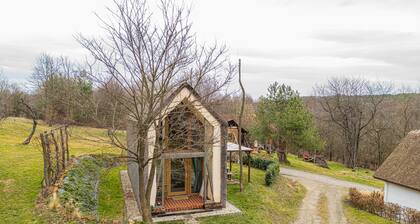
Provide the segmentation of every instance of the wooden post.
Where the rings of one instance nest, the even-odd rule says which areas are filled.
[[[53,142],[55,147],[55,151],[56,167],[56,174],[54,176],[54,182],[57,181],[61,173],[61,168],[59,152],[59,147],[54,134],[52,131],[51,134],[50,134],[53,140]]]
[[[251,153],[249,150],[248,155],[248,183],[252,182],[251,181],[251,165],[250,167],[251,161],[250,163],[251,159]]]
[[[51,154],[50,143],[48,137],[48,133],[45,132],[44,135],[45,146],[46,152],[47,170],[47,174],[49,186],[53,183],[51,183],[52,176],[51,161]]]
[[[230,165],[229,163],[230,167],[229,167],[231,174],[232,172],[232,152],[229,152],[229,159]]]
[[[70,158],[69,154],[68,139],[69,136],[67,128],[68,126],[66,125],[64,129],[65,131],[65,143],[67,162],[68,162]]]
[[[64,141],[63,128],[60,128],[60,139],[61,153],[62,159],[61,157],[62,165],[62,169],[64,172],[66,165],[66,149],[64,145]]]
[[[165,192],[166,188],[165,183],[166,185],[165,181],[166,177],[165,168],[165,160],[163,159],[162,158],[161,163],[162,175],[161,173],[162,181],[162,207],[164,207],[165,203]]]
[[[44,170],[44,187],[48,187],[50,184],[49,180],[48,165],[47,151],[46,147],[46,143],[44,138],[45,138],[44,134],[41,133],[40,135],[41,143],[43,151]]]

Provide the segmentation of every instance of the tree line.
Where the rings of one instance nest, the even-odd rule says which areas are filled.
[[[390,83],[378,82],[374,82],[359,78],[332,78],[326,84],[314,87],[315,96],[305,98],[306,105],[316,118],[317,127],[322,137],[325,141],[325,156],[331,160],[338,161],[343,163],[352,168],[363,167],[374,169],[378,168],[392,151],[403,137],[407,135],[409,131],[420,128],[420,124],[418,120],[420,113],[420,109],[419,104],[420,96],[412,90],[408,88],[396,89]]]
[[[401,139],[407,135],[410,131],[420,128],[419,118],[420,114],[420,95],[408,88],[397,89],[389,83],[368,81],[362,78],[330,78],[326,83],[314,86],[314,95],[302,97],[292,87],[274,82],[268,87],[266,95],[254,101],[251,97],[247,98],[245,108],[246,127],[251,131],[253,140],[258,140],[260,144],[268,145],[279,151],[285,151],[295,153],[302,151],[311,151],[315,153],[322,153],[326,159],[340,162],[351,168],[363,167],[373,169],[378,168],[397,145]],[[220,112],[228,117],[238,113],[233,107],[221,106]],[[238,105],[239,100],[236,96],[228,98],[227,105]]]
[[[420,96],[408,88],[395,90],[389,83],[373,82],[358,78],[331,78],[326,84],[314,86],[314,96],[302,97],[289,86],[273,83],[267,90],[267,95],[255,100],[246,95],[244,110],[243,126],[251,131],[252,140],[257,140],[261,143],[268,143],[276,148],[288,148],[289,152],[296,153],[300,150],[323,152],[325,158],[343,163],[352,168],[363,167],[374,169],[379,167],[400,141],[409,131],[420,128],[420,106]],[[64,57],[55,57],[43,53],[36,61],[30,80],[30,91],[10,82],[0,72],[0,119],[10,116],[22,116],[31,117],[31,112],[28,107],[32,108],[37,118],[45,121],[49,124],[69,123],[99,127],[112,127],[125,128],[126,111],[118,98],[122,99],[124,92],[117,80],[110,79],[97,86],[90,77],[92,71],[89,66],[81,66]],[[238,119],[241,98],[237,95],[220,93],[212,99],[215,110],[229,119]],[[205,88],[203,83],[202,92],[209,91]]]
[[[44,53],[37,58],[30,76],[27,81],[28,85],[26,87],[8,81],[5,76],[0,74],[0,117],[8,117],[12,116],[16,117],[25,116],[31,118],[31,109],[36,119],[42,119],[50,125],[57,124],[70,124],[87,125],[97,127],[108,127],[115,125],[119,127],[123,126],[126,114],[123,108],[109,95],[122,95],[122,90],[114,80],[108,80],[105,85],[96,86],[89,77],[93,70],[88,66],[79,64],[63,56],[57,57]]]

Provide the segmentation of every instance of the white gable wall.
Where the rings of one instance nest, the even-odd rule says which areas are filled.
[[[388,203],[395,203],[401,205],[399,206],[403,206],[416,209],[420,211],[420,191],[416,191],[416,190],[399,185],[388,182],[385,182],[384,193],[384,201]]]
[[[222,153],[221,149],[222,145],[221,138],[222,128],[219,122],[200,102],[190,91],[188,88],[183,88],[175,97],[172,101],[167,107],[162,110],[163,115],[165,116],[171,112],[180,103],[185,99],[190,102],[191,102],[193,107],[206,119],[213,128],[213,137],[214,141],[212,149],[212,176],[213,192],[214,202],[221,202],[222,187],[221,189],[222,180],[221,169]],[[154,127],[151,127],[148,132],[148,143],[149,150],[148,148],[149,157],[152,157],[155,141],[155,132]],[[151,194],[151,205],[155,205],[156,197],[156,187],[157,185],[156,174],[153,182],[153,186]],[[150,171],[150,165],[149,167],[149,173]]]

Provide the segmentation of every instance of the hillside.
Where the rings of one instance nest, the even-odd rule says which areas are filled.
[[[47,222],[46,218],[37,214],[35,210],[36,199],[41,187],[43,163],[38,140],[34,139],[30,145],[25,146],[21,144],[31,129],[31,120],[19,118],[9,118],[0,124],[0,219],[6,223],[43,223]],[[285,223],[289,223],[294,220],[305,191],[301,185],[282,176],[270,187],[264,186],[264,171],[252,169],[252,183],[245,183],[245,193],[240,193],[237,185],[228,185],[228,200],[242,210],[243,214],[239,216],[211,217],[199,221],[203,223],[275,223],[277,219]],[[123,212],[123,201],[118,171],[126,167],[120,166],[103,173],[101,177],[99,204],[99,216],[106,219],[121,220]],[[70,128],[71,135],[70,142],[70,151],[73,156],[96,153],[112,153],[119,154],[120,152],[100,142],[98,138],[106,138],[106,130],[93,128],[75,126]],[[36,136],[41,132],[51,128],[41,121]],[[236,175],[238,168],[235,164]]]
[[[43,164],[41,150],[37,139],[34,138],[31,144],[27,145],[20,144],[27,136],[30,130],[32,124],[30,120],[19,118],[8,118],[0,124],[0,220],[5,223],[43,223],[44,220],[35,213],[34,209],[37,196],[41,188]],[[81,127],[72,127],[70,130],[71,137],[70,144],[70,154],[76,156],[84,154],[99,153],[119,153],[119,151],[108,146],[102,143],[91,141],[100,137],[106,137],[106,130],[100,129]],[[41,132],[50,129],[45,123],[40,121],[35,138]],[[87,137],[92,140],[84,139]]]

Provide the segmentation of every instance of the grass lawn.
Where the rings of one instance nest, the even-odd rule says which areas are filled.
[[[369,213],[369,212],[357,209],[351,206],[346,202],[344,202],[343,205],[345,215],[349,224],[379,224],[377,223],[384,224],[395,224],[395,222],[386,219],[376,215]]]
[[[228,201],[238,207],[243,213],[240,215],[226,216],[212,217],[201,219],[199,223],[215,223],[233,223],[237,224],[246,223],[290,223],[296,218],[300,204],[305,194],[305,189],[300,185],[290,180],[280,176],[272,186],[268,187],[264,185],[264,171],[256,169],[251,169],[251,183],[246,183],[244,192],[240,193],[238,185],[228,185]],[[238,166],[235,163],[233,173],[238,173]],[[244,176],[247,177],[247,169],[244,169]]]
[[[9,118],[0,124],[0,221],[6,223],[43,223],[47,222],[35,213],[35,202],[41,187],[43,164],[41,150],[38,140],[34,138],[31,144],[25,146],[21,144],[31,129],[31,120],[19,118]],[[252,169],[252,182],[245,184],[245,192],[239,193],[238,185],[228,185],[228,199],[243,211],[242,215],[219,217],[204,218],[201,223],[288,223],[294,220],[305,191],[300,185],[281,177],[270,187],[264,186],[264,171]],[[105,219],[121,219],[123,210],[123,198],[119,178],[119,171],[126,167],[120,166],[108,170],[102,173],[101,178],[99,197],[99,215]],[[70,154],[76,156],[84,154],[101,153],[121,153],[116,149],[112,148],[98,141],[97,137],[106,138],[106,130],[73,126],[70,131]],[[40,122],[35,138],[40,132],[51,129],[45,123]],[[239,167],[235,166],[236,174]]]
[[[99,206],[98,210],[99,216],[103,219],[117,219],[121,220],[124,207],[124,197],[121,186],[120,175],[121,170],[127,169],[127,166],[120,166],[109,169],[102,172],[101,177],[99,188]]]
[[[367,169],[359,168],[354,172],[340,163],[328,161],[329,169],[323,168],[316,165],[312,163],[305,162],[296,156],[292,154],[288,154],[288,160],[290,161],[290,165],[281,165],[283,166],[306,171],[320,174],[332,177],[339,179],[358,183],[372,186],[380,188],[383,188],[384,184],[382,181],[373,178],[374,171]]]
[[[217,223],[233,223],[237,224],[246,223],[290,223],[296,218],[300,204],[305,194],[305,189],[300,185],[283,177],[279,176],[275,183],[270,187],[264,186],[264,171],[256,169],[252,169],[251,183],[245,183],[245,192],[239,193],[239,185],[228,185],[228,200],[240,209],[244,213],[240,215],[211,217],[200,219],[200,223],[208,224]],[[100,187],[99,211],[103,218],[112,219],[119,219],[122,215],[121,210],[123,202],[120,183],[114,180],[119,180],[119,171],[123,167],[117,167],[110,170],[103,178]],[[234,164],[233,171],[238,174],[238,165]],[[164,222],[169,224],[184,223],[183,222]],[[244,169],[244,176],[247,177],[247,169]]]
[[[31,144],[25,146],[21,144],[30,132],[32,125],[30,120],[19,118],[9,118],[0,124],[0,220],[4,223],[42,223],[46,220],[43,220],[35,214],[34,209],[37,196],[41,188],[43,163],[41,149],[37,139],[33,139]],[[111,148],[105,144],[84,139],[85,138],[95,138],[92,136],[106,137],[106,130],[100,129],[80,127],[72,127],[70,131],[71,135],[69,144],[71,155],[76,155],[96,153],[120,153],[115,149]],[[45,123],[40,122],[35,137],[42,131],[50,129]]]

